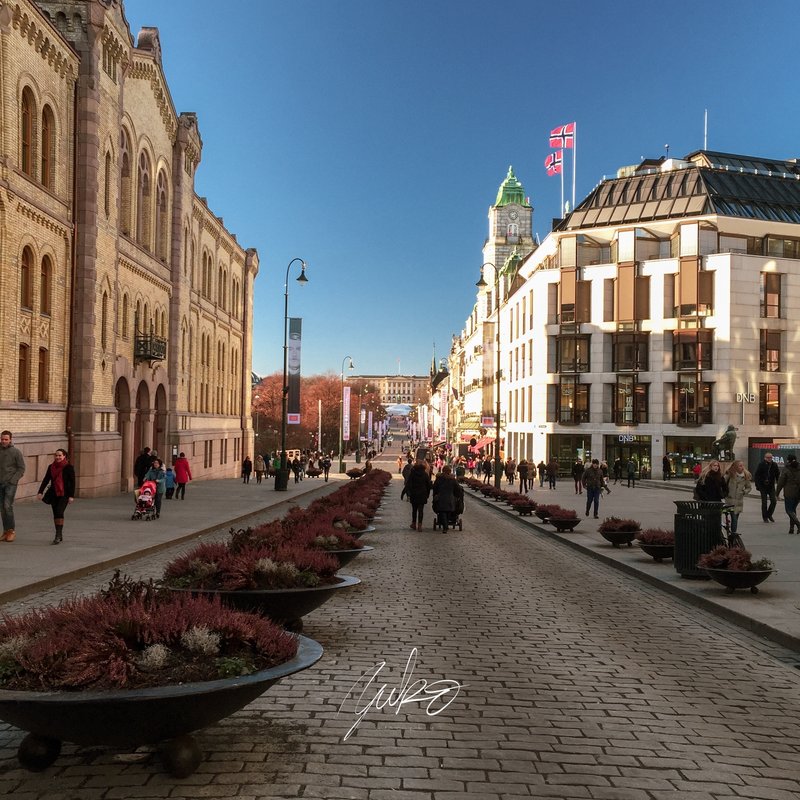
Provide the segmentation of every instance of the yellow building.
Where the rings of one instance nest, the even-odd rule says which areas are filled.
[[[195,478],[233,476],[252,439],[249,413],[253,282],[259,269],[256,251],[243,249],[194,189],[194,175],[201,159],[202,143],[195,114],[175,111],[162,68],[158,30],[143,28],[134,44],[120,0],[19,1],[0,4],[0,111],[3,131],[0,170],[0,250],[2,254],[0,320],[3,330],[0,364],[5,379],[0,384],[1,427],[11,429],[29,467],[18,496],[32,495],[55,447],[67,446],[77,469],[79,494],[90,497],[131,488],[133,462],[143,446],[155,448],[168,464],[179,450],[187,453]]]

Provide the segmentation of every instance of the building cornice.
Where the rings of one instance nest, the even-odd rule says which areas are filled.
[[[61,43],[58,33],[43,24],[41,20],[35,18],[17,2],[13,7],[11,23],[21,34],[41,57],[50,65],[51,69],[63,79],[73,83],[76,79],[76,71],[77,57],[66,44]],[[4,8],[0,5],[0,14]]]
[[[132,67],[127,78],[145,80],[149,83],[170,140],[174,143],[177,133],[177,118],[172,107],[160,70],[151,57],[134,54]]]

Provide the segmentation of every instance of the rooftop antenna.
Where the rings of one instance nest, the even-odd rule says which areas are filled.
[[[704,111],[704,140],[703,149],[707,151],[708,145],[708,112],[706,108]]]
[[[669,159],[669,150],[670,146],[669,144],[665,144],[664,147],[665,147],[666,155],[666,159]]]

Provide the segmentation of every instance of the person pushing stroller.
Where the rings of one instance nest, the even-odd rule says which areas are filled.
[[[457,527],[459,513],[463,512],[463,489],[454,477],[450,466],[444,466],[441,472],[437,477],[433,485],[433,508],[437,515],[437,523],[441,528],[442,533],[447,533],[449,527]]]

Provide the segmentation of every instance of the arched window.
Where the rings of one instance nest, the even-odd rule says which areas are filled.
[[[166,178],[163,171],[160,171],[158,175],[156,193],[156,252],[159,258],[163,261],[167,261],[168,253],[168,196]]]
[[[52,110],[49,105],[45,105],[42,112],[41,133],[41,171],[40,175],[41,183],[50,190],[54,190],[55,162],[55,118]]]
[[[21,104],[21,129],[20,133],[21,151],[21,167],[22,171],[33,177],[34,165],[33,157],[34,137],[35,102],[30,88],[25,88],[22,93]]]
[[[149,158],[146,152],[142,152],[139,158],[137,188],[137,230],[136,239],[146,249],[150,250],[152,246],[151,231],[151,171]]]
[[[49,256],[44,256],[41,261],[40,282],[40,313],[44,315],[50,315],[52,303],[51,297],[52,287],[52,263]]]
[[[18,354],[18,378],[17,399],[20,401],[30,401],[30,361],[29,346],[26,344],[20,344]]]
[[[122,307],[121,331],[123,339],[129,339],[129,334],[128,330],[129,326],[129,299],[127,293],[123,294]]]
[[[107,338],[108,312],[108,294],[104,291],[102,296],[101,305],[101,329],[100,333],[101,347],[103,351],[107,350],[108,339]]]
[[[111,154],[107,151],[105,155],[104,174],[104,210],[106,218],[110,218],[111,202],[111,173],[112,165]]]
[[[38,355],[38,402],[42,403],[46,403],[50,402],[49,397],[49,365],[48,350],[40,347]]]
[[[29,246],[23,249],[20,265],[20,304],[22,308],[28,309],[32,308],[32,299],[33,261],[33,254]]]
[[[136,309],[134,323],[134,336],[136,332],[136,327],[140,331],[144,332],[143,326],[144,322],[142,314],[142,308],[141,301],[137,299],[136,305]]]
[[[141,329],[142,333],[146,335],[150,333],[150,319],[149,308],[147,303],[145,303],[143,309],[143,316],[141,322]]]
[[[120,228],[122,233],[129,236],[132,230],[131,215],[131,150],[129,138],[127,132],[123,129],[121,133],[120,156],[121,161],[120,214]]]
[[[217,301],[220,306],[224,309],[224,271],[220,266],[218,273],[217,297]]]
[[[186,358],[187,336],[187,332],[185,326],[182,330],[181,345],[181,369],[184,370],[186,369]]]

